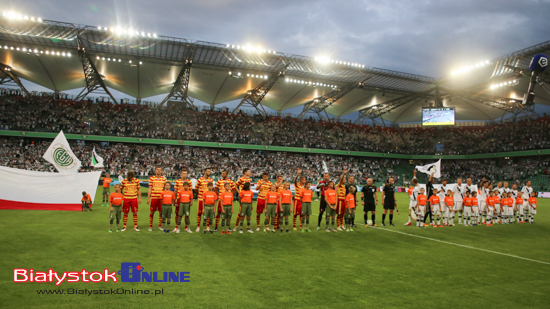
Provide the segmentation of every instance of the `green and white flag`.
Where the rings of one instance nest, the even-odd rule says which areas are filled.
[[[91,161],[91,166],[95,168],[100,168],[104,167],[103,162],[104,162],[103,158],[98,155],[95,150],[95,148],[94,146]]]
[[[59,173],[77,173],[81,166],[81,162],[72,151],[66,138],[63,132],[64,131],[60,131],[56,138],[55,138],[46,152],[43,156],[44,159],[49,162],[55,166]]]

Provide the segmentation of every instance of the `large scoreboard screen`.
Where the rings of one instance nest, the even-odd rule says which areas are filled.
[[[442,107],[440,108],[422,108],[422,126],[440,126],[455,125],[455,107]]]

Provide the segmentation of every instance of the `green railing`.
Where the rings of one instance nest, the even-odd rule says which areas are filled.
[[[351,151],[314,148],[308,148],[290,147],[259,145],[193,141],[143,138],[125,137],[94,135],[70,134],[65,134],[67,139],[91,141],[99,142],[103,141],[121,143],[166,145],[204,147],[217,148],[240,149],[289,152],[338,155],[349,156],[357,156],[383,158],[410,159],[479,159],[509,157],[546,155],[550,154],[550,149],[506,152],[464,155],[415,155]],[[42,132],[22,131],[0,130],[0,136],[4,136],[44,138],[55,138],[57,133]]]

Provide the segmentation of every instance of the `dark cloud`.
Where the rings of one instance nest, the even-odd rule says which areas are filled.
[[[118,24],[156,32],[160,34],[206,41],[237,44],[256,43],[279,51],[310,56],[327,55],[350,62],[432,76],[439,76],[445,74],[454,67],[502,55],[547,40],[550,21],[547,15],[550,1],[377,1],[293,1],[289,0],[269,1],[225,0],[179,1],[96,1],[88,2],[63,0],[53,1],[40,1],[18,0],[11,1],[3,7],[50,19],[84,24],[109,26]]]
[[[473,1],[415,1],[363,0],[329,1],[289,0],[267,1],[231,0],[167,1],[120,0],[116,1],[72,1],[18,0],[5,2],[4,8],[47,19],[92,25],[112,26],[117,24],[164,35],[222,43],[261,45],[278,51],[309,56],[329,55],[335,59],[360,63],[371,66],[437,77],[463,65],[497,57],[549,39],[550,19],[548,15],[550,1]]]

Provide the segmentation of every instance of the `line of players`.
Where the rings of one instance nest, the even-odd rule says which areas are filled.
[[[433,173],[427,184],[427,191],[419,186],[415,170],[415,177],[408,191],[410,199],[409,208],[409,221],[404,225],[411,225],[412,212],[416,215],[416,227],[429,226],[425,222],[429,214],[432,227],[453,226],[458,213],[458,225],[463,222],[464,226],[474,226],[480,224],[491,226],[495,224],[509,224],[515,222],[524,223],[527,218],[529,223],[533,223],[537,208],[536,194],[531,186],[531,182],[527,181],[521,191],[517,191],[517,185],[513,183],[512,188],[508,188],[508,182],[498,182],[496,189],[484,177],[477,190],[469,177],[464,185],[461,178],[457,178],[457,185],[451,190],[444,178],[439,189],[433,188]]]
[[[231,234],[231,231],[243,233],[246,219],[246,232],[253,233],[251,222],[253,207],[253,193],[251,189],[251,173],[249,168],[243,169],[243,176],[236,182],[229,179],[227,171],[222,171],[222,178],[217,181],[215,188],[210,168],[204,170],[204,176],[198,179],[195,190],[198,197],[197,225],[196,232],[200,232],[201,220],[204,228],[203,233],[216,233],[221,219],[222,234]],[[293,217],[293,230],[297,230],[297,217],[300,217],[300,228],[302,232],[310,232],[309,219],[312,212],[311,205],[313,194],[310,182],[304,177],[299,168],[294,179],[295,195],[290,190],[290,183],[284,180],[283,176],[277,175],[275,184],[269,181],[267,173],[263,173],[256,186],[258,197],[256,205],[256,232],[261,230],[261,213],[265,214],[264,231],[283,232],[283,226],[289,234],[289,217]],[[171,185],[162,174],[162,167],[156,167],[154,176],[149,178],[149,189],[146,202],[150,206],[149,231],[153,231],[153,220],[155,212],[159,211],[159,229],[166,233],[170,233],[170,222],[173,215],[171,207],[175,206],[175,228],[172,232],[179,233],[184,218],[184,231],[191,233],[190,224],[190,210],[193,205],[193,194],[191,181],[187,177],[187,170],[182,170],[180,179],[175,182],[175,191],[170,191]],[[324,178],[318,185],[322,194],[317,231],[320,229],[323,213],[327,211],[325,232],[352,231],[355,226],[355,212],[357,205],[357,189],[353,176],[349,176],[347,186],[345,169],[336,184],[330,180],[328,173],[324,173]],[[123,231],[127,230],[128,213],[132,211],[135,231],[139,231],[137,214],[138,206],[141,202],[141,192],[139,182],[131,170],[120,185],[115,185],[115,192],[109,194],[109,185],[111,181],[108,174],[103,179],[104,187],[103,196],[104,202],[108,200],[111,211],[109,232],[113,232],[113,224],[115,220],[118,232],[121,214],[123,218]],[[371,224],[375,227],[375,209],[378,202],[377,191],[371,178],[362,190],[363,204],[365,208],[365,223],[367,223],[367,213],[371,212],[372,220]],[[385,210],[382,219],[383,226],[387,211],[390,211],[389,220],[393,227],[393,212],[395,204],[393,177],[383,190],[383,203]],[[238,192],[239,209],[235,227],[231,229],[231,220],[233,212],[233,197]]]

